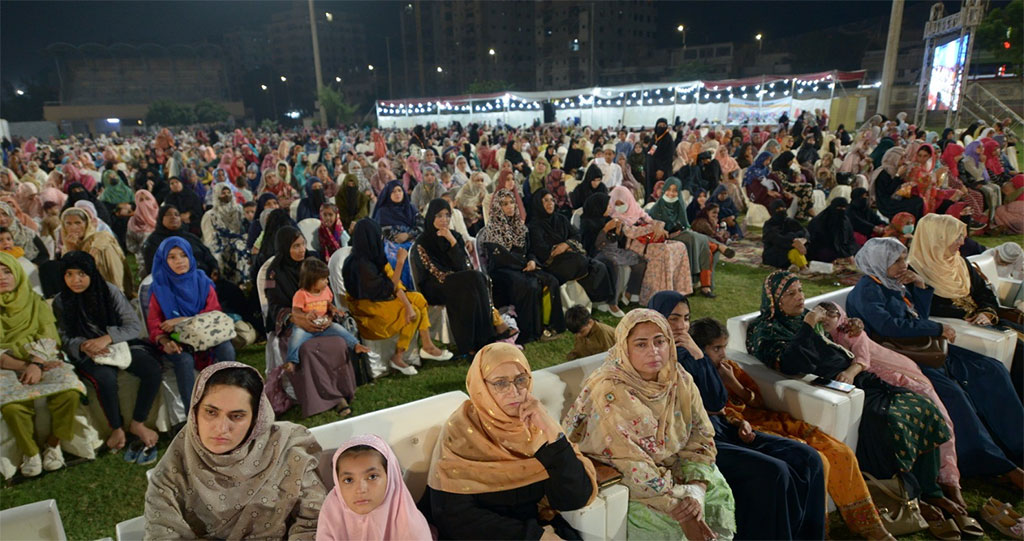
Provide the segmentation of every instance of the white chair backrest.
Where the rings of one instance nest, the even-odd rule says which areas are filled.
[[[986,252],[984,253],[968,257],[968,261],[977,265],[983,275],[991,282],[997,281],[999,277],[997,266],[993,254]]]
[[[289,209],[289,213],[293,221],[297,219],[297,212],[299,204],[301,200],[300,198],[296,198],[290,205]]]
[[[729,333],[729,338],[727,346],[727,350],[747,352],[746,345],[747,330],[752,321],[759,316],[760,312],[754,312],[731,318],[727,321],[727,329]],[[805,300],[805,308],[809,309],[813,308],[822,302],[832,302],[840,306],[845,310],[845,302],[848,295],[853,288],[849,287],[811,298]]]
[[[152,273],[143,279],[139,285],[138,294],[137,292],[140,307],[142,314],[143,322],[145,322],[147,316],[150,297],[150,290],[153,280]],[[143,332],[146,332],[144,328]]]
[[[563,363],[533,372],[534,385],[533,393],[556,420],[561,421],[566,412],[572,405],[582,390],[582,385],[585,379],[595,370],[604,363],[607,353],[602,353]]]
[[[142,541],[144,538],[146,520],[144,516],[140,516],[116,524],[116,535],[118,541]]]
[[[345,261],[352,251],[352,247],[344,246],[334,252],[328,262],[329,276],[329,283],[335,299],[336,304],[343,302],[346,294],[342,272],[342,269]]]
[[[256,285],[262,312],[265,318],[268,308],[268,302],[266,297],[265,288],[267,277],[268,268],[276,256],[271,256],[260,268],[257,275]]]
[[[418,500],[424,491],[434,449],[442,427],[452,413],[470,397],[461,391],[449,392],[336,422],[311,428],[312,434],[325,451],[336,449],[353,436],[363,434],[377,434],[389,444],[401,463],[406,483],[414,498]]]
[[[3,538],[14,540],[55,540],[64,541],[66,537],[56,500],[48,499],[0,511],[0,524],[2,524]]]
[[[406,263],[409,267],[413,283],[412,291],[418,291],[418,274],[415,266],[412,262],[415,257],[418,257],[418,244],[415,240],[410,246]],[[395,272],[400,274],[403,269],[394,269]]]
[[[317,232],[321,224],[321,220],[318,218],[307,218],[298,222],[297,226],[302,233],[306,240],[307,245],[307,249],[313,249],[314,242],[317,238]]]
[[[581,218],[583,210],[584,209],[580,208],[574,210],[571,216],[570,222],[573,227],[580,230],[581,224]]]

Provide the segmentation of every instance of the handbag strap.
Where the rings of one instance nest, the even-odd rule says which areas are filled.
[[[894,493],[888,486],[866,471],[862,471],[863,476],[875,484],[873,486],[877,488],[888,496],[898,501],[906,502],[911,501],[905,496]],[[896,482],[899,482],[898,478]]]

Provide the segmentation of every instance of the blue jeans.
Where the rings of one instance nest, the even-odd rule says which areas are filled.
[[[176,354],[167,354],[163,356],[173,364],[178,387],[183,403],[187,412],[191,404],[191,396],[195,380],[195,363],[193,353],[184,352]],[[208,350],[214,357],[214,362],[235,361],[236,356],[234,347],[230,341],[225,341]]]
[[[358,343],[358,339],[338,323],[333,323],[323,331],[312,333],[306,331],[297,325],[293,325],[292,332],[288,344],[288,348],[286,362],[299,363],[299,359],[298,354],[301,347],[307,340],[317,337],[339,337],[345,340],[348,348],[352,348]]]

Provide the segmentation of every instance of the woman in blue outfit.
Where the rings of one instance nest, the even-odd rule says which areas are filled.
[[[718,450],[717,464],[731,487],[736,501],[737,539],[823,539],[825,535],[825,480],[822,461],[817,451],[805,444],[785,438],[753,431],[748,423],[741,420],[736,424],[726,418],[723,411],[728,399],[728,393],[716,369],[689,335],[690,309],[686,296],[674,291],[661,291],[653,296],[647,306],[667,317],[676,344],[677,358],[684,368],[693,378],[715,431],[715,443]]]
[[[394,180],[388,183],[383,188],[375,206],[372,217],[381,227],[384,235],[385,243],[385,253],[389,262],[394,268],[397,264],[397,253],[400,248],[410,251],[414,240],[423,232],[423,219],[411,202],[409,195],[403,187],[401,181]],[[400,271],[402,284],[408,289],[415,292],[415,285],[412,278],[411,268],[407,262],[404,267],[395,271]]]
[[[941,368],[921,367],[922,371],[931,381],[951,416],[956,432],[956,446],[960,470],[963,476],[986,476],[1005,475],[1020,488],[1024,487],[1024,472],[1019,468],[1024,450],[1021,427],[1024,423],[1024,409],[1014,393],[1007,371],[998,361],[950,344],[945,365]],[[848,296],[845,306],[850,317],[860,318],[869,332],[888,337],[944,336],[955,341],[955,331],[949,327],[929,319],[934,291],[915,273],[909,270],[906,260],[906,249],[898,240],[891,238],[872,238],[864,245],[855,257],[855,262],[865,273]]]

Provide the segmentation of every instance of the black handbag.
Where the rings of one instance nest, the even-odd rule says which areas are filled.
[[[933,368],[942,368],[945,364],[948,353],[948,344],[946,339],[941,336],[897,337],[882,337],[871,334],[871,339],[888,349],[904,355],[920,365]]]

